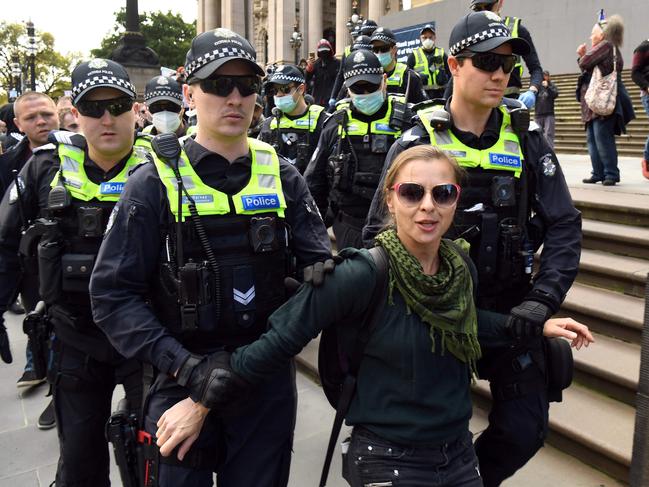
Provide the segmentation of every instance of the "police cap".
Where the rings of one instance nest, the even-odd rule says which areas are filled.
[[[187,54],[185,66],[187,82],[191,83],[193,81],[207,78],[228,61],[237,60],[248,62],[258,76],[264,76],[264,71],[256,62],[256,53],[249,41],[238,34],[226,28],[217,28],[200,34],[194,38]]]
[[[375,21],[370,19],[366,19],[362,24],[360,28],[360,34],[363,35],[371,36],[376,29],[377,29],[378,25]]]
[[[267,81],[270,83],[284,85],[291,83],[304,84],[305,80],[303,73],[298,67],[292,64],[278,65],[274,72],[269,76]]]
[[[375,54],[368,50],[357,50],[345,58],[343,69],[344,83],[347,88],[360,81],[365,81],[374,84],[380,84],[383,78],[384,71],[382,66]]]
[[[490,11],[481,11],[468,13],[453,27],[449,41],[449,53],[454,56],[466,49],[475,52],[485,52],[490,51],[506,43],[511,45],[513,54],[524,55],[530,53],[530,46],[524,39],[511,37],[511,32],[498,15]]]
[[[136,99],[136,90],[134,86],[130,81],[129,75],[123,66],[116,62],[106,59],[97,58],[86,62],[81,63],[75,67],[71,75],[72,83],[72,101],[75,106],[90,90],[103,87],[117,89],[132,99]]]
[[[434,35],[436,32],[434,25],[430,24],[425,24],[420,31],[420,35],[422,35],[426,30],[431,31]]]
[[[372,51],[372,46],[371,41],[369,36],[363,35],[359,35],[356,39],[354,43],[351,48],[351,51],[364,50]]]
[[[471,0],[470,8],[475,10],[478,5],[486,5],[490,6],[498,2],[498,0]]]
[[[182,87],[176,80],[175,78],[163,76],[157,76],[148,81],[145,87],[144,101],[148,106],[159,101],[169,101],[179,105],[182,105],[183,100]]]
[[[389,29],[384,27],[378,27],[371,36],[370,41],[373,42],[380,42],[391,46],[396,45],[397,42],[395,34]]]

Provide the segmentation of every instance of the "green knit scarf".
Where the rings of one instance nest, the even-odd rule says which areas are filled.
[[[433,353],[436,348],[435,331],[441,335],[441,354],[447,349],[459,360],[469,365],[472,374],[476,374],[476,360],[482,355],[477,337],[477,319],[473,296],[473,285],[470,272],[465,261],[455,248],[448,242],[442,239],[439,249],[439,269],[435,275],[425,275],[419,261],[407,251],[398,237],[394,228],[389,228],[376,237],[377,243],[386,249],[389,257],[389,304],[393,305],[393,291],[395,287],[404,298],[409,315],[412,310],[429,326]]]

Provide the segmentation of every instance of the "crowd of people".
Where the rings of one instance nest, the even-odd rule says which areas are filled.
[[[397,38],[391,30],[366,19],[339,61],[324,38],[307,61],[260,68],[250,41],[222,27],[194,37],[183,69],[174,77],[156,76],[147,83],[141,104],[124,66],[105,58],[81,62],[72,72],[72,93],[55,102],[45,94],[28,91],[0,112],[6,127],[0,166],[0,313],[15,303],[18,292],[29,323],[26,364],[19,388],[49,381],[53,399],[39,419],[38,428],[57,427],[60,449],[56,486],[109,486],[107,421],[128,418],[132,442],[110,438],[115,449],[124,448],[133,455],[116,455],[121,474],[140,486],[212,485],[214,472],[220,486],[288,486],[296,411],[294,356],[317,334],[336,331],[359,364],[348,408],[341,412],[353,430],[343,449],[343,477],[353,486],[498,486],[528,462],[542,446],[547,435],[549,406],[570,383],[572,350],[594,342],[587,326],[568,318],[554,318],[577,274],[581,249],[581,216],[574,206],[553,145],[557,88],[542,68],[529,31],[518,17],[501,17],[502,0],[470,0],[471,11],[452,28],[447,50],[438,45],[433,23],[421,28],[420,44],[403,63],[397,61]],[[622,82],[613,115],[597,115],[585,101],[592,72],[598,66],[604,76],[621,68],[622,21],[614,16],[593,26],[591,47],[579,46],[580,93],[593,173],[585,182],[613,185],[620,181],[613,135],[630,120]],[[493,400],[487,428],[475,440],[468,427],[472,411],[470,384],[477,377],[489,380]],[[636,49],[632,72],[649,113],[649,45]],[[122,416],[111,416],[111,399],[117,383],[127,391]],[[0,326],[0,358],[9,363],[13,358],[4,326]],[[649,178],[649,139],[642,170]],[[530,72],[529,86],[523,86],[523,61]],[[335,235],[335,252],[327,228]],[[528,114],[534,106],[536,125]]]

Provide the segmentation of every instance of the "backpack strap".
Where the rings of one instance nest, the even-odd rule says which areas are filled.
[[[365,348],[369,340],[371,333],[377,322],[386,299],[387,292],[388,270],[389,266],[387,253],[383,247],[377,246],[369,250],[376,267],[376,281],[366,313],[357,334],[352,354],[349,358],[349,371],[345,378],[336,411],[319,485],[321,487],[325,487],[334,451],[344,419],[355,393],[357,377]]]

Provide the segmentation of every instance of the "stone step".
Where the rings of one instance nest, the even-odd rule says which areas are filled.
[[[641,347],[637,344],[625,342],[605,335],[594,333],[595,343],[586,348],[573,352],[575,367],[575,381],[601,393],[631,406],[635,405],[639,376]]]
[[[576,154],[587,155],[588,153],[585,139],[582,144],[568,144],[556,143],[553,150],[557,153]],[[617,148],[619,157],[620,156],[636,157],[639,161],[643,155],[643,150],[636,148],[625,148],[623,145],[619,144]]]
[[[576,282],[569,291],[562,305],[560,313],[565,316],[569,316],[587,325],[595,332],[636,344],[640,343],[644,314],[644,299],[617,293],[608,290],[590,286]]]
[[[587,219],[643,227],[649,227],[649,195],[616,192],[610,194],[608,198],[604,201],[600,190],[574,186],[570,190],[575,206],[581,211],[583,219]]]
[[[643,298],[649,270],[649,261],[637,258],[612,254],[606,251],[583,248],[581,255],[577,280],[581,283],[632,296]]]
[[[582,233],[583,237],[582,244],[583,248],[594,249],[641,259],[649,259],[649,228],[638,227],[615,223],[611,223],[587,219],[583,219],[582,224]]]
[[[550,409],[550,431],[547,442],[563,451],[573,455],[588,464],[623,482],[628,483],[632,449],[635,414],[635,408],[588,389],[578,384],[574,384],[563,392],[563,401],[559,403],[552,403]],[[480,381],[474,387],[474,396],[484,407],[488,407],[490,396],[488,382]]]

